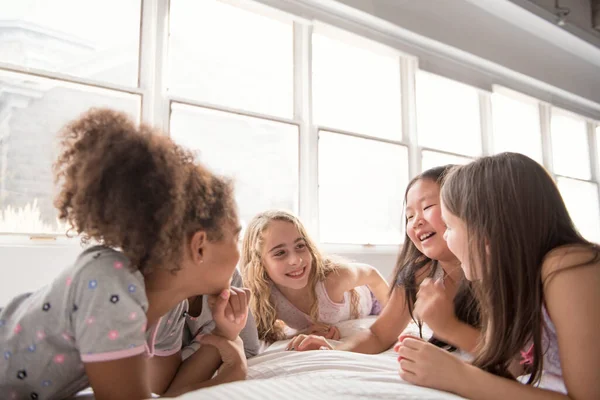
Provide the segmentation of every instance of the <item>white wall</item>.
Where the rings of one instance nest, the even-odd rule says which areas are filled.
[[[52,246],[43,244],[21,245],[0,245],[0,307],[4,306],[14,296],[21,293],[34,291],[48,283],[64,268],[72,264],[82,249],[78,244],[61,245]],[[377,267],[387,280],[390,277],[397,255],[393,252],[374,252],[362,253],[343,251],[336,252],[340,255],[349,259],[370,264]]]

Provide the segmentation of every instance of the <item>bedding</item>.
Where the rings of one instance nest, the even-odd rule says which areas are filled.
[[[430,400],[460,399],[460,397],[447,393],[412,385],[402,381],[397,374],[398,364],[396,360],[397,356],[392,350],[376,355],[369,355],[338,351],[319,351],[297,352],[285,351],[288,340],[273,343],[263,354],[248,360],[248,380],[200,390],[183,395],[177,398],[181,400],[210,399],[237,399],[254,400],[277,399],[348,399],[348,400],[373,398],[382,399],[415,399]],[[346,321],[337,325],[343,338],[359,330],[368,328],[376,317],[371,317],[358,320]],[[408,326],[407,331],[413,332],[416,326]]]

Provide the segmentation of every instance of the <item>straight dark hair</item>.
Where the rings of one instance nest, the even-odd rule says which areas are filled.
[[[397,260],[393,275],[392,292],[397,286],[404,289],[406,305],[412,320],[418,325],[421,338],[422,336],[422,322],[416,319],[413,314],[418,290],[417,279],[417,274],[425,274],[432,278],[438,266],[437,260],[433,260],[419,251],[406,232],[407,221],[405,217],[405,236],[403,245]],[[463,280],[460,284],[454,300],[454,308],[457,318],[461,321],[475,327],[480,327],[480,318],[477,303],[469,281]],[[410,189],[420,180],[429,180],[441,185],[444,177],[455,165],[446,165],[429,169],[412,179],[409,183],[405,192],[404,201],[405,207]],[[451,351],[457,349],[432,335],[429,341],[433,344]],[[428,265],[428,270],[420,271]]]

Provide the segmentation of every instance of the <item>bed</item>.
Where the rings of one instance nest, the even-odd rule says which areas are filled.
[[[210,399],[237,399],[254,400],[277,399],[346,399],[350,400],[371,398],[384,399],[412,399],[433,400],[460,399],[460,397],[447,393],[412,385],[401,380],[397,373],[398,366],[396,354],[392,350],[376,355],[369,355],[338,351],[320,351],[298,352],[285,351],[286,341],[279,341],[268,347],[264,353],[248,361],[248,380],[200,390],[183,395],[177,398],[181,400]],[[339,325],[342,337],[346,337],[354,331],[368,327],[373,319],[367,318],[362,320],[348,321]]]

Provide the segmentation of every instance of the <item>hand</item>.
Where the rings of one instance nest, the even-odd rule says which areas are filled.
[[[286,350],[298,351],[319,350],[334,350],[333,346],[322,336],[300,334],[292,339],[287,345]]]
[[[410,383],[440,390],[457,393],[457,385],[465,379],[466,369],[467,364],[457,357],[446,351],[422,340],[418,340],[408,337],[404,337],[394,348],[399,355],[398,359],[400,367],[399,374],[402,379]]]
[[[314,324],[309,327],[307,331],[309,335],[323,336],[324,338],[334,340],[339,340],[341,336],[338,328],[334,326],[330,326],[322,324]]]
[[[221,336],[229,340],[235,340],[238,336],[241,330],[245,327],[248,315],[248,305],[251,294],[249,289],[232,287],[223,291],[217,296],[209,296],[208,300],[208,304],[215,322],[215,329],[212,334]]]
[[[218,370],[218,376],[221,376],[224,382],[231,382],[245,379],[247,374],[247,361],[244,353],[243,342],[239,337],[234,341],[227,340],[223,337],[214,335],[203,335],[197,339],[201,345],[209,345],[215,347],[218,351],[222,361],[222,363]]]
[[[414,315],[428,325],[437,337],[444,340],[448,333],[452,331],[452,327],[458,322],[454,312],[454,306],[453,297],[445,288],[442,280],[434,281],[430,278],[426,278],[422,283],[417,294],[417,299],[414,309]]]

